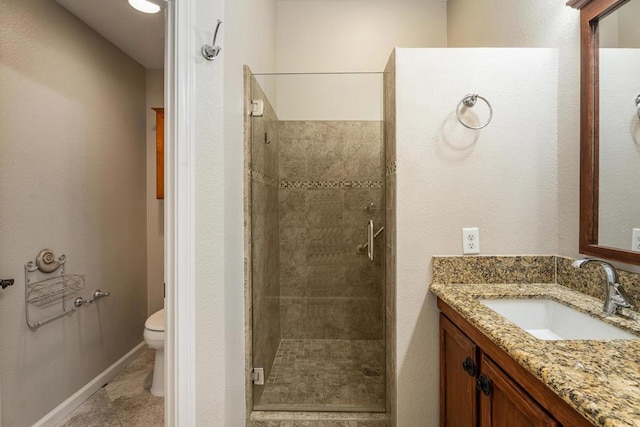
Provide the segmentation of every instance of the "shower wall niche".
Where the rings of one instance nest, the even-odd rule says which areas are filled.
[[[332,411],[385,412],[384,277],[384,231],[374,241],[373,261],[357,247],[368,242],[368,221],[373,221],[374,233],[384,226],[384,158],[382,110],[382,73],[362,74],[256,75],[250,77],[251,99],[264,102],[263,116],[250,118],[250,235],[253,368],[263,368],[265,385],[253,385],[253,410]]]

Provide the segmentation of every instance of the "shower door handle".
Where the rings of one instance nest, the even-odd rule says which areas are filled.
[[[368,254],[369,260],[373,262],[374,260],[374,225],[373,220],[369,220],[368,223],[367,227],[368,231]]]
[[[385,229],[382,226],[377,232],[373,233],[374,225],[373,220],[369,220],[367,223],[367,241],[363,244],[357,245],[356,249],[357,253],[363,253],[366,247],[367,253],[369,260],[374,261],[374,244],[375,238]]]

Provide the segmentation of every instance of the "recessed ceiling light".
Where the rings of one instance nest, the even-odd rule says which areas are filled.
[[[151,14],[160,12],[161,7],[156,4],[147,0],[128,0],[128,2],[132,7],[141,12]]]

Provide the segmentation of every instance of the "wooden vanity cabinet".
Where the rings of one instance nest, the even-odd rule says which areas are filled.
[[[534,400],[500,368],[484,354],[481,354],[480,380],[485,379],[486,389],[480,391],[479,395],[480,417],[480,427],[496,426],[547,427],[558,426],[557,422],[543,410],[541,406]]]
[[[477,346],[452,323],[441,314],[440,320],[440,426],[450,426],[471,427],[476,426],[477,414],[477,392],[475,387],[477,360]]]
[[[443,301],[438,298],[438,306],[441,310],[440,319],[440,427],[528,427],[552,427],[569,426],[573,427],[592,426],[592,424],[513,359],[482,333]]]

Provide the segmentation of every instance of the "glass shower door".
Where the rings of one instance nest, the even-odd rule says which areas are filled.
[[[264,370],[264,385],[254,385],[254,410],[330,411],[385,411],[385,399],[383,322],[384,242],[381,230],[384,218],[383,132],[381,117],[382,74],[326,75],[275,75],[253,76],[251,98],[263,100],[264,116],[251,118],[251,215],[253,350],[253,366]],[[370,258],[367,248],[359,251],[367,243],[370,220],[377,235]]]

